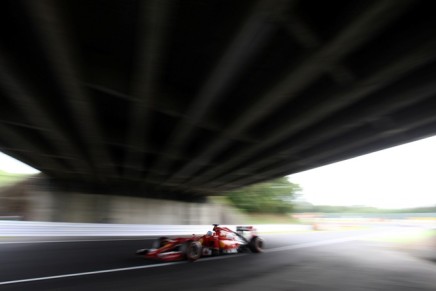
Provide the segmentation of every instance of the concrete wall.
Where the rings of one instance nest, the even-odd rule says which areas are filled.
[[[68,222],[85,222],[92,223],[96,222],[109,223],[144,224],[210,224],[214,223],[227,224],[239,224],[245,222],[244,216],[230,207],[212,203],[191,203],[167,200],[150,199],[133,197],[61,192],[48,189],[48,187],[35,186],[31,183],[21,183],[19,187],[13,187],[9,189],[3,189],[0,194],[0,216],[8,215],[19,217],[24,220]]]

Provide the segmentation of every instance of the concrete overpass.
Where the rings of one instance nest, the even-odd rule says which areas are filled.
[[[207,195],[297,172],[436,134],[436,21],[430,1],[310,1],[273,0],[257,1],[228,0],[194,1],[187,0],[113,1],[81,0],[61,1],[11,1],[2,2],[0,12],[0,150],[40,170],[64,188],[82,192],[127,194],[147,197],[198,200]]]

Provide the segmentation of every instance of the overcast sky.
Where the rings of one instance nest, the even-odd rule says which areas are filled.
[[[426,139],[351,159],[289,176],[289,180],[300,185],[303,189],[303,199],[313,204],[322,205],[364,205],[385,208],[403,208],[436,205],[436,136]]]
[[[0,152],[0,170],[3,171],[11,173],[21,173],[32,174],[40,172],[36,170],[19,161],[8,156]]]

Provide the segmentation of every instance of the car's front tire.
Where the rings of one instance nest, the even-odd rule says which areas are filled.
[[[185,243],[183,247],[183,252],[187,260],[192,261],[194,261],[200,258],[201,257],[202,247],[201,243],[197,241],[189,241]]]

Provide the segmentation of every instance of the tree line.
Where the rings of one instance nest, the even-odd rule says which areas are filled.
[[[294,204],[292,203],[297,192],[301,190],[300,185],[292,183],[285,177],[281,177],[272,180],[238,189],[227,193],[227,196],[230,202],[236,207],[248,213],[288,213],[293,211]]]

